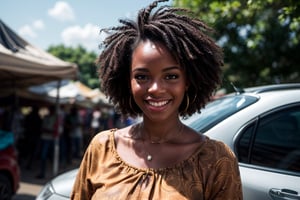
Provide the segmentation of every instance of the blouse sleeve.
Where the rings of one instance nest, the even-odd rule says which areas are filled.
[[[206,199],[215,200],[222,200],[226,199],[237,200],[242,200],[243,198],[242,191],[242,187],[239,169],[237,160],[234,154],[229,147],[224,144],[220,142],[215,143],[219,145],[218,152],[216,152],[216,161],[213,168],[212,173],[210,177],[209,186],[206,188],[210,188],[206,191],[208,198]]]
[[[101,132],[93,138],[88,147],[85,153],[81,162],[79,170],[77,175],[75,181],[71,195],[71,200],[73,200],[91,199],[91,198],[95,191],[94,185],[92,183],[92,177],[96,174],[94,173],[99,173],[97,167],[99,162],[101,162],[101,156],[103,159],[103,155],[105,155],[105,146],[105,142],[103,142],[103,137],[107,142],[108,135],[104,133],[106,132]]]
[[[88,164],[90,160],[91,154],[93,148],[93,144],[89,144],[82,161],[77,175],[75,181],[71,195],[71,200],[77,200],[86,199],[90,199],[92,195],[91,188],[92,190],[91,186],[88,181]]]

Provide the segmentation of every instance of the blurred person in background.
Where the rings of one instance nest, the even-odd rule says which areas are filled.
[[[41,179],[45,178],[46,174],[47,166],[47,162],[49,158],[50,155],[52,155],[52,151],[54,147],[54,138],[56,134],[57,130],[57,119],[55,111],[55,106],[50,105],[48,109],[49,113],[44,116],[42,123],[41,145],[40,154],[40,165],[39,174],[35,177]]]
[[[24,128],[25,144],[26,148],[23,149],[26,151],[26,156],[25,154],[26,159],[27,159],[25,164],[27,169],[31,169],[32,163],[35,158],[36,158],[40,140],[40,138],[42,131],[42,119],[39,113],[39,107],[33,105],[29,114],[25,116],[24,123]]]
[[[81,154],[82,140],[82,125],[83,121],[80,115],[78,108],[74,105],[71,109],[69,114],[68,117],[67,117],[70,124],[70,136],[71,140],[72,158],[77,158],[75,159],[81,158]]]

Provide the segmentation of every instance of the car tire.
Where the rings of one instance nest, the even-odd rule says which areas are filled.
[[[3,174],[0,173],[0,200],[10,200],[12,199],[13,191],[12,184],[10,179],[7,175]]]

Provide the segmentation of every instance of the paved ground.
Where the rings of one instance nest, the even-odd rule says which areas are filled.
[[[35,200],[36,197],[40,190],[41,190],[42,186],[42,185],[37,184],[33,184],[24,182],[21,182],[20,188],[18,192],[13,198],[13,200]]]
[[[35,163],[34,161],[32,169],[27,169],[21,165],[21,180],[20,187],[17,193],[13,198],[12,200],[35,200],[36,196],[37,196],[41,189],[47,182],[53,178],[53,165],[49,160],[47,173],[45,179],[37,179],[36,176],[38,173],[38,168],[39,164],[37,160]],[[65,167],[60,167],[58,174],[58,175],[64,172],[78,167],[80,163],[80,160],[73,160],[72,164],[70,164]]]

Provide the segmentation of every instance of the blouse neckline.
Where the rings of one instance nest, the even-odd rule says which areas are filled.
[[[204,136],[204,140],[201,141],[196,149],[190,156],[185,159],[178,162],[173,165],[168,167],[154,168],[145,168],[133,166],[133,165],[127,162],[122,159],[117,151],[115,141],[115,135],[114,137],[115,132],[119,129],[111,129],[110,131],[109,138],[110,142],[112,145],[112,152],[116,159],[123,165],[130,169],[132,169],[136,171],[151,172],[157,173],[162,172],[168,171],[181,168],[187,163],[192,161],[197,157],[203,146],[209,139],[208,137],[203,135]]]

